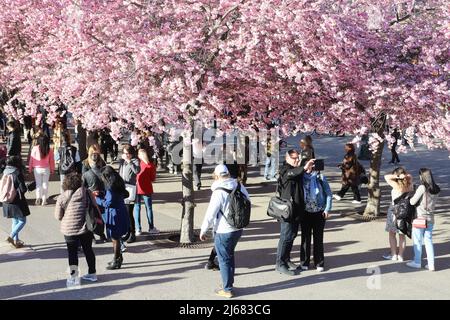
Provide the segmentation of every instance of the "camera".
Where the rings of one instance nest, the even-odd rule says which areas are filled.
[[[324,160],[322,159],[316,159],[314,162],[314,167],[313,165],[314,170],[321,171],[325,170],[324,169]]]

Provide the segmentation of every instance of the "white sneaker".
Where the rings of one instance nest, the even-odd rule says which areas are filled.
[[[158,234],[161,232],[156,228],[151,229],[149,230],[149,234]]]
[[[402,256],[398,255],[397,258],[398,261],[403,262],[404,260]]]
[[[353,199],[352,204],[361,204],[361,201],[354,200]]]
[[[383,255],[383,257],[386,261],[387,260],[397,261],[398,257],[397,255],[393,255],[393,256],[389,254],[390,255]]]
[[[338,201],[340,201],[342,199],[339,195],[335,195],[334,193],[333,198],[334,199]]]
[[[319,272],[323,272],[324,270],[324,268],[322,267],[318,267],[315,269]]]
[[[87,274],[83,276],[82,277],[83,280],[85,280],[93,282],[97,282],[98,278],[97,280],[97,277],[95,273],[93,274]]]
[[[406,264],[408,267],[419,269],[421,268],[421,265],[419,264],[417,264],[413,261],[409,262]]]
[[[138,231],[137,232],[136,230],[135,235],[138,236],[142,235],[142,231],[140,230]]]
[[[76,276],[78,275],[73,275],[68,277],[66,283],[66,287],[69,289],[79,289],[81,288],[80,277]]]
[[[425,269],[428,269],[430,271],[435,271],[435,267],[433,266],[427,265],[426,264]]]

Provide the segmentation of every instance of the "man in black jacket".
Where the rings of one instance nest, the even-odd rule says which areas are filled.
[[[280,221],[280,239],[278,245],[276,266],[276,270],[281,273],[292,276],[297,274],[299,270],[298,266],[291,262],[290,255],[294,241],[298,233],[300,216],[305,210],[303,187],[303,173],[313,166],[314,159],[309,160],[302,168],[300,165],[301,161],[298,151],[291,149],[286,154],[286,160],[279,172],[279,187],[280,196],[284,199],[293,199],[293,215],[291,221]]]
[[[21,143],[20,128],[16,121],[12,120],[11,120],[7,122],[7,127],[9,131],[9,133],[7,143],[7,156],[21,156]]]

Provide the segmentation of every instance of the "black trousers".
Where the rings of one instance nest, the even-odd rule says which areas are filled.
[[[361,198],[358,186],[346,185],[342,185],[342,187],[338,194],[341,198],[345,195],[349,188],[351,188],[354,196],[354,200],[361,201]]]
[[[133,234],[135,233],[135,222],[133,213],[134,211],[134,204],[132,203],[130,204],[128,204],[128,211],[130,223],[130,233]]]
[[[201,187],[201,176],[203,164],[194,164],[193,167],[193,173],[194,185],[197,187]]]
[[[95,255],[92,248],[92,244],[93,234],[90,232],[84,234],[76,236],[65,236],[66,246],[67,244],[68,254],[69,266],[74,265],[78,266],[78,248],[80,244],[83,249],[86,259],[88,266],[88,273],[91,274],[96,273],[95,262]]]
[[[311,238],[313,238],[313,251],[314,263],[315,267],[324,267],[324,252],[323,237],[325,224],[325,220],[322,212],[312,213],[306,212],[300,223],[301,227],[301,242],[300,259],[303,263],[304,266],[309,266],[310,262],[311,250]]]
[[[398,154],[396,151],[397,143],[394,143],[391,148],[391,156],[392,154],[391,163],[393,163],[400,162]]]

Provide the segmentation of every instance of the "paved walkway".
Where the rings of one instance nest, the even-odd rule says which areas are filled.
[[[326,271],[318,274],[315,270],[305,271],[295,277],[288,277],[274,272],[274,266],[279,230],[278,224],[266,216],[265,212],[269,198],[273,195],[275,186],[262,180],[259,168],[252,167],[248,187],[253,203],[252,222],[245,232],[237,247],[236,258],[237,265],[235,282],[237,299],[442,299],[450,298],[449,280],[450,276],[450,162],[447,151],[439,150],[430,151],[420,146],[418,151],[400,155],[403,165],[410,169],[418,182],[418,169],[425,166],[432,168],[436,178],[443,190],[437,206],[436,228],[434,232],[437,272],[410,270],[405,264],[382,260],[381,256],[388,252],[388,237],[384,230],[385,220],[364,223],[340,214],[363,209],[352,204],[350,194],[342,201],[333,204],[333,217],[327,222],[325,236]],[[59,231],[59,222],[52,217],[54,208],[51,203],[48,207],[31,207],[32,213],[21,235],[27,246],[22,249],[13,249],[4,242],[0,242],[0,299],[216,299],[213,291],[220,283],[220,273],[205,270],[204,266],[211,248],[211,244],[198,248],[176,248],[167,241],[162,241],[145,235],[138,237],[139,241],[128,246],[129,250],[124,255],[124,264],[120,270],[108,271],[104,268],[112,256],[112,248],[110,243],[95,245],[94,249],[97,257],[98,283],[83,284],[80,290],[69,290],[65,287],[67,256],[64,240]],[[181,177],[163,173],[158,175],[155,185],[154,206],[156,227],[164,231],[179,229],[181,212]],[[331,181],[333,190],[337,191],[339,187],[339,173],[336,167],[342,156],[343,145],[348,139],[322,136],[315,139],[316,155],[325,159],[326,167],[325,173]],[[209,199],[212,167],[204,170],[203,189],[195,194],[197,202],[195,221],[196,228],[200,227]],[[0,239],[5,239],[10,228],[10,220],[0,218]],[[386,173],[394,168],[386,163],[390,160],[390,153],[385,149],[382,171]],[[389,191],[383,182],[383,205],[384,211],[389,203]],[[299,262],[299,236],[293,250],[293,262]],[[411,239],[407,241],[406,260],[412,257]],[[52,181],[50,194],[58,194],[58,181]],[[80,266],[83,272],[87,269],[84,257],[80,256]],[[29,194],[30,203],[34,203],[34,194]],[[293,145],[297,139],[289,139]],[[364,188],[362,194],[368,194]]]

